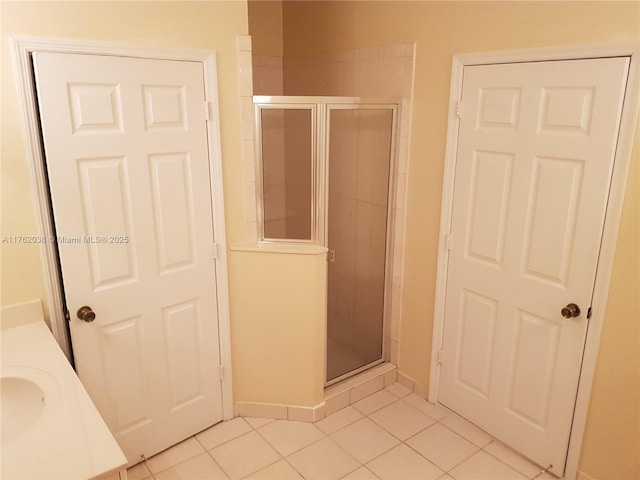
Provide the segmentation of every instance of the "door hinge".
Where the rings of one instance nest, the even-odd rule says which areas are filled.
[[[219,256],[219,250],[217,242],[212,244],[212,248],[213,256],[214,260],[218,260]]]
[[[206,121],[210,121],[212,116],[211,113],[211,103],[210,101],[206,101],[204,102],[205,112],[205,119]]]
[[[458,100],[456,104],[456,117],[457,119],[461,119],[462,117],[463,109],[463,105],[461,100]]]
[[[451,250],[453,246],[453,238],[451,233],[449,233],[446,235],[445,242],[445,247],[447,251],[451,251]]]
[[[442,365],[443,361],[443,351],[441,350],[439,351],[438,352],[438,358],[437,360],[439,365]]]
[[[220,381],[223,381],[224,377],[224,367],[225,366],[221,365],[219,367],[219,377]]]

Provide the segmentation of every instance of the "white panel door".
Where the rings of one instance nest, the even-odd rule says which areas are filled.
[[[222,414],[215,266],[203,68],[201,63],[90,55],[39,53],[34,55],[39,108],[66,301],[76,367],[79,376],[130,462],[137,462],[221,420]],[[96,316],[93,322],[82,321],[75,312],[84,305],[91,307]]]
[[[563,475],[569,438],[607,200],[628,69],[628,58],[598,59],[477,66],[465,67],[457,156],[447,285],[439,401],[479,426],[557,475]],[[567,319],[561,311],[572,302],[580,307],[580,314]]]

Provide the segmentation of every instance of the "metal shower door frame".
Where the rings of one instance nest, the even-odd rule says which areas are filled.
[[[384,296],[383,303],[383,337],[381,358],[327,382],[327,349],[325,345],[324,375],[325,387],[332,385],[389,360],[390,343],[389,320],[391,309],[394,234],[397,181],[398,147],[401,99],[393,97],[349,97],[327,96],[254,96],[256,140],[256,203],[258,238],[258,243],[265,245],[315,245],[324,247],[328,246],[328,225],[329,175],[330,111],[335,110],[392,110],[392,116],[386,232]],[[280,239],[264,238],[263,172],[262,157],[262,130],[261,113],[263,109],[310,109],[312,113],[312,184],[311,240]],[[327,337],[327,322],[325,322],[325,340]]]

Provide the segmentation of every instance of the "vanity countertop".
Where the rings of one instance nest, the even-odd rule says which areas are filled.
[[[44,321],[40,301],[8,307],[2,307],[0,337],[0,366],[2,386],[2,407],[0,447],[0,479],[91,479],[122,470],[128,462]]]

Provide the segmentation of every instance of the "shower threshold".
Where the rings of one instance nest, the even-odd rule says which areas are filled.
[[[356,382],[360,378],[375,370],[377,371],[376,367],[389,364],[388,362],[381,358],[355,369],[351,370],[346,373],[331,379],[325,382],[325,389],[334,386],[344,383],[349,383]]]
[[[384,362],[348,378],[326,387],[324,391],[324,396],[326,412],[327,416],[389,386],[398,380],[396,365],[388,362]]]

